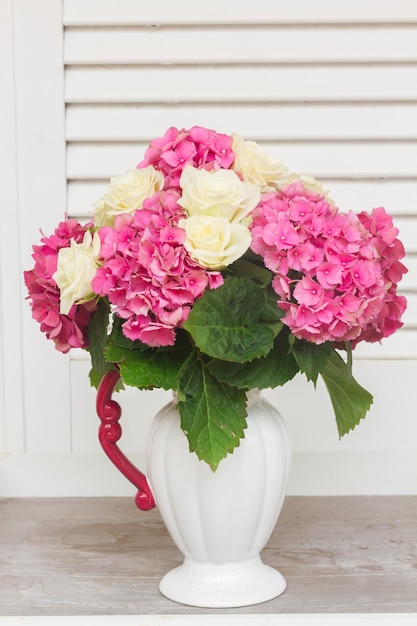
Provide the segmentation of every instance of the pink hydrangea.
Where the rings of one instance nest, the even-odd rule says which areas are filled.
[[[158,192],[143,208],[132,215],[124,214],[117,217],[113,227],[104,227],[100,229],[102,265],[98,270],[92,284],[95,292],[101,296],[107,296],[117,315],[124,320],[122,331],[127,338],[140,341],[152,347],[173,345],[175,341],[175,328],[180,327],[187,318],[195,300],[203,294],[206,288],[216,288],[222,284],[223,279],[220,273],[207,271],[196,264],[184,248],[185,231],[177,226],[178,218],[185,216],[181,208],[174,203],[172,192]]]
[[[364,212],[358,216],[352,212],[342,213],[319,193],[306,189],[300,180],[272,194],[264,194],[258,206],[253,213],[251,250],[263,257],[265,265],[274,273],[273,286],[279,298],[277,304],[286,313],[282,319],[296,337],[318,344],[328,341],[339,343],[350,340],[355,345],[361,340],[376,341],[391,334],[401,326],[401,317],[406,305],[405,298],[397,294],[397,284],[407,269],[399,260],[404,256],[404,248],[396,237],[398,233],[384,209],[375,209],[371,215]]]
[[[357,339],[355,344],[363,340],[369,342],[379,341],[392,334],[402,326],[401,318],[406,309],[407,302],[405,297],[397,293],[397,286],[402,277],[408,270],[400,260],[406,255],[402,242],[397,237],[399,231],[393,224],[392,217],[388,215],[382,206],[373,210],[371,214],[362,211],[357,217],[370,234],[372,244],[378,252],[383,279],[386,286],[386,290],[383,305],[374,319],[369,321]]]
[[[179,130],[174,127],[169,128],[163,136],[152,141],[147,149],[143,160],[138,164],[138,168],[146,167],[151,165],[163,173],[165,178],[165,189],[179,187],[179,181],[182,171],[187,164],[197,168],[212,169],[229,169],[234,160],[234,153],[232,149],[233,140],[231,136],[198,126],[194,126],[188,130]]]
[[[32,316],[40,325],[41,331],[45,333],[48,339],[53,341],[57,350],[66,354],[71,348],[87,348],[87,330],[91,315],[96,305],[94,301],[83,305],[74,305],[67,316],[60,314],[60,292],[52,276],[57,269],[58,253],[61,248],[68,247],[72,238],[79,244],[83,239],[88,226],[82,226],[76,219],[68,219],[61,222],[50,237],[42,237],[40,246],[33,246],[33,258],[35,262],[33,269],[24,272],[24,279],[29,295]]]

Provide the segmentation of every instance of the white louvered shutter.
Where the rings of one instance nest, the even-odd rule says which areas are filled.
[[[406,493],[417,489],[415,461],[417,435],[415,395],[413,385],[417,372],[417,3],[401,0],[395,1],[353,0],[346,2],[295,0],[291,2],[213,0],[209,3],[160,1],[152,3],[129,0],[63,0],[67,207],[70,215],[86,219],[93,203],[105,192],[109,178],[135,166],[141,160],[146,144],[171,126],[186,127],[198,124],[260,142],[268,151],[277,155],[293,171],[310,173],[321,180],[340,209],[367,210],[383,205],[393,215],[407,249],[408,273],[401,288],[410,301],[403,329],[383,344],[357,347],[355,374],[358,380],[375,395],[375,403],[368,418],[359,428],[339,442],[330,403],[322,386],[315,391],[300,376],[291,384],[266,394],[285,415],[294,444],[294,468],[289,491],[293,493]],[[86,454],[92,463],[99,463],[93,393],[86,384],[89,362],[78,352],[71,357],[71,454],[76,458]],[[145,393],[131,390],[125,393],[125,450],[143,455],[151,415],[168,396],[162,392]],[[99,475],[91,483],[103,494]]]

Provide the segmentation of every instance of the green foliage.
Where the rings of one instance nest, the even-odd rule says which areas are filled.
[[[173,347],[161,348],[150,348],[138,341],[131,341],[122,334],[121,323],[115,322],[105,350],[105,355],[108,360],[118,364],[123,382],[127,385],[143,389],[163,388],[167,390],[176,388],[178,373],[190,350],[190,345],[187,339],[180,330],[177,334],[177,341]]]
[[[284,328],[276,338],[272,349],[265,357],[253,360],[249,363],[233,363],[217,360],[210,361],[208,365],[210,372],[219,380],[230,385],[247,389],[256,388],[260,389],[273,388],[283,385],[294,377],[299,370],[296,360],[289,350],[288,339],[288,331]]]
[[[200,460],[204,460],[215,471],[221,460],[238,446],[246,428],[246,395],[244,391],[221,383],[211,375],[203,361],[195,350],[184,364],[179,374],[178,385],[180,390],[178,407],[181,415],[181,427],[188,437],[190,452],[195,452]]]
[[[223,285],[215,290],[205,292],[204,297],[196,302],[184,327],[190,334],[201,351],[213,358],[240,363],[249,361],[267,355],[273,346],[274,338],[281,327],[280,323],[268,323],[261,320],[267,298],[264,290],[249,279],[231,277],[226,279]]]
[[[89,325],[89,351],[91,355],[92,367],[90,374],[91,384],[97,386],[105,372],[119,367],[123,383],[141,389],[161,388],[178,392],[181,426],[188,439],[190,451],[195,453],[215,471],[222,459],[238,446],[246,428],[246,391],[253,388],[265,389],[284,385],[300,371],[315,385],[320,374],[325,383],[334,409],[339,435],[343,436],[355,427],[366,414],[372,403],[372,396],[356,382],[351,373],[352,358],[350,345],[347,345],[347,364],[329,343],[317,345],[295,338],[281,321],[282,311],[277,307],[276,296],[270,284],[270,272],[243,258],[233,266],[233,275],[227,275],[222,286],[214,290],[207,290],[201,298],[195,302],[183,329],[177,329],[175,346],[153,348],[125,337],[122,331],[123,320],[115,316],[108,336],[109,306],[105,299],[100,300]]]
[[[373,398],[371,394],[361,386],[357,382],[353,377],[349,366],[334,349],[327,359],[326,363],[320,374],[326,386],[334,409],[339,436],[342,437],[359,424],[360,420],[364,418],[366,414],[373,402]]]
[[[308,380],[316,384],[318,376],[326,364],[329,357],[332,351],[332,346],[328,343],[318,345],[310,343],[306,341],[295,339],[292,343],[292,354],[294,355],[300,371],[305,374]]]
[[[88,328],[88,349],[91,359],[91,368],[89,373],[90,383],[93,387],[97,388],[104,374],[109,371],[115,368],[113,364],[105,359],[104,350],[107,338],[107,329],[109,317],[109,306],[107,300],[100,298],[96,309],[92,315]]]
[[[262,286],[266,287],[271,283],[272,275],[270,271],[265,268],[265,266],[255,262],[255,259],[259,260],[259,258],[249,252],[245,256],[235,261],[231,268],[228,268],[225,273],[232,272],[235,277],[250,279]],[[249,260],[253,257],[253,260]],[[275,298],[275,304],[276,302],[276,296]]]

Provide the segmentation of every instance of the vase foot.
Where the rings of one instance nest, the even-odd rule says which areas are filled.
[[[279,572],[263,563],[259,557],[239,563],[216,564],[195,562],[185,558],[184,564],[167,573],[162,580],[159,587],[161,593],[168,598],[182,604],[199,607],[214,608],[229,608],[253,605],[271,600],[284,592],[286,587],[286,582],[284,578]]]

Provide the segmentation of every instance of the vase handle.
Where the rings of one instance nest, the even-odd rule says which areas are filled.
[[[135,502],[138,508],[142,510],[150,510],[156,506],[152,492],[146,477],[138,468],[131,463],[120,449],[117,444],[122,434],[122,429],[119,423],[122,412],[121,407],[116,401],[112,400],[112,394],[116,386],[120,379],[120,374],[118,370],[111,370],[104,375],[100,382],[97,393],[96,402],[96,410],[101,422],[99,429],[99,441],[105,453],[117,468],[138,490],[135,498]]]

